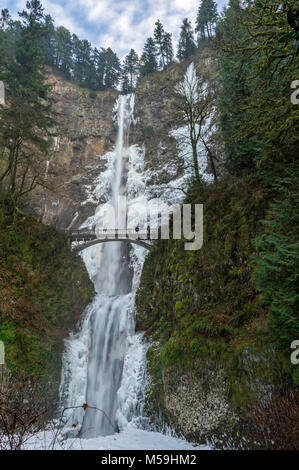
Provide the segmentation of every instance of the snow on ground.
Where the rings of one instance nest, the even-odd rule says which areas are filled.
[[[129,425],[124,430],[117,434],[88,439],[70,439],[62,441],[56,443],[55,450],[209,450],[208,446],[198,446],[178,438],[172,437],[156,432],[150,432],[138,429]],[[25,450],[52,450],[53,433],[44,433],[34,437],[25,444]]]

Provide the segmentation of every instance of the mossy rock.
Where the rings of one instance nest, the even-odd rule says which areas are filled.
[[[71,252],[65,235],[39,223],[32,218],[13,211],[7,201],[0,199],[0,340],[4,342],[7,366],[14,371],[22,370],[29,374],[40,374],[45,381],[51,376],[53,381],[59,382],[61,370],[61,359],[63,348],[63,340],[79,319],[82,313],[94,295],[94,288],[82,259]]]
[[[139,289],[136,296],[138,330],[145,330],[148,337],[154,337],[159,346],[159,373],[161,377],[178,369],[191,372],[195,361],[212,362],[225,370],[228,383],[229,405],[236,415],[248,418],[248,409],[256,403],[264,400],[263,395],[268,396],[272,389],[279,391],[292,384],[293,369],[288,356],[275,347],[267,325],[269,313],[265,308],[263,297],[256,291],[253,270],[256,251],[254,240],[261,229],[261,223],[271,200],[270,195],[260,182],[249,177],[234,181],[226,181],[204,188],[188,202],[204,204],[204,243],[201,250],[187,253],[181,240],[158,241],[145,262]],[[163,385],[160,380],[156,393],[161,397],[154,396],[156,404],[165,401]]]

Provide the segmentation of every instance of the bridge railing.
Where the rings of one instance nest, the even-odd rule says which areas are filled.
[[[146,240],[150,238],[150,234],[149,230],[145,231],[141,231],[134,229],[124,229],[126,230],[119,229],[111,230],[113,229],[94,230],[96,229],[88,230],[85,229],[81,230],[73,230],[68,232],[68,237],[72,240],[76,241],[99,238],[100,239],[109,239],[109,238],[113,239],[117,238],[124,239],[129,238],[133,239]]]
[[[109,229],[105,230],[97,231],[96,234],[97,238],[121,238],[144,239],[148,239],[149,234],[148,232],[132,230],[128,229],[129,230],[123,230],[119,229],[115,230],[107,230]]]

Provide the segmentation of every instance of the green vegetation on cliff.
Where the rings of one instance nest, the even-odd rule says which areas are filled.
[[[146,260],[142,276],[141,285],[137,295],[137,322],[138,328],[145,330],[157,337],[164,344],[162,353],[163,363],[166,367],[198,356],[217,355],[231,351],[240,344],[255,343],[259,334],[265,334],[266,314],[262,300],[255,290],[252,275],[253,261],[251,257],[255,252],[253,240],[262,228],[261,220],[263,219],[267,205],[264,189],[252,180],[246,178],[207,187],[193,202],[204,204],[204,245],[200,251],[184,251],[184,241],[159,241]]]
[[[292,164],[283,169],[280,176],[274,179],[275,199],[271,203],[264,222],[264,233],[256,241],[259,251],[254,272],[257,288],[263,295],[264,300],[270,312],[268,322],[271,335],[280,348],[288,355],[290,344],[299,337],[299,305],[298,282],[299,249],[298,240],[299,210],[298,192],[299,170],[298,164]],[[299,386],[299,365],[293,373],[295,383]]]
[[[137,327],[146,331],[163,343],[162,359],[165,367],[199,356],[215,355],[232,352],[240,346],[267,342],[280,348],[289,362],[290,342],[299,336],[298,297],[296,292],[298,253],[296,241],[296,230],[298,223],[297,165],[280,170],[282,176],[278,177],[273,174],[274,182],[268,185],[263,181],[249,176],[237,179],[229,179],[202,189],[199,194],[187,202],[204,204],[204,247],[198,251],[184,251],[184,240],[158,241],[146,260],[143,271],[140,288],[137,294]],[[278,206],[285,209],[278,211]]]
[[[261,441],[254,431],[255,421],[260,413],[277,438],[280,431],[275,426],[275,413],[279,416],[286,411],[279,408],[282,399],[292,406],[296,402],[288,397],[293,391],[292,374],[297,377],[296,368],[290,362],[290,342],[298,337],[298,296],[296,292],[298,249],[294,239],[298,220],[298,212],[295,208],[296,190],[296,164],[273,172],[268,182],[255,176],[232,177],[204,188],[188,199],[189,203],[202,203],[204,207],[204,244],[200,251],[185,251],[182,240],[158,241],[146,259],[136,300],[138,329],[146,331],[146,335],[153,343],[148,352],[148,369],[150,380],[147,408],[151,416],[162,412],[168,421],[191,439],[202,440],[206,425],[196,425],[196,410],[200,410],[204,402],[208,408],[211,393],[229,406],[230,412],[219,417],[218,423],[210,425],[214,437],[228,432],[232,439],[233,431],[245,434],[249,428],[249,438]],[[188,422],[180,407],[187,408],[194,417]],[[214,378],[219,377],[219,391],[216,381],[211,389]],[[233,425],[235,412],[238,417],[238,425]],[[290,436],[291,428],[286,424],[285,432]],[[187,396],[185,406],[177,403]],[[284,208],[283,212],[277,210],[278,205]],[[185,391],[180,398],[181,386]],[[295,442],[295,434],[289,441]],[[240,445],[236,439],[232,445]]]
[[[81,258],[72,254],[68,245],[66,237],[55,230],[17,212],[13,212],[8,202],[0,200],[0,339],[5,345],[6,360],[8,367],[15,371],[24,370],[27,374],[36,373],[59,380],[61,365],[61,356],[63,345],[63,339],[78,320],[94,293],[93,286]]]
[[[217,23],[216,36],[207,49],[217,62],[215,107],[218,121],[221,160],[229,173],[219,175],[219,182],[205,187],[199,183],[197,188],[189,189],[188,203],[202,203],[204,207],[204,244],[200,251],[184,251],[184,241],[158,241],[146,260],[137,297],[137,326],[154,342],[148,352],[148,370],[150,377],[147,407],[150,415],[162,413],[168,422],[191,439],[204,442],[204,438],[219,436],[224,447],[253,448],[298,448],[298,433],[293,424],[298,418],[297,398],[298,368],[290,361],[291,343],[299,338],[298,269],[299,257],[297,237],[298,227],[298,104],[290,99],[298,73],[298,63],[294,41],[281,39],[289,29],[287,15],[297,15],[297,8],[291,9],[293,2],[245,2],[230,0]],[[191,112],[196,110],[193,102]]]
[[[291,86],[292,82],[298,79],[298,62],[294,40],[280,41],[290,30],[286,15],[292,9],[298,12],[298,2],[294,1],[269,0],[260,2],[230,0],[217,25],[216,32],[215,49],[219,66],[219,89],[218,110],[220,114],[220,126],[224,143],[224,149],[227,167],[237,174],[242,170],[268,165],[272,162],[295,162],[298,157],[298,134],[299,112],[298,107],[290,99],[292,91]]]

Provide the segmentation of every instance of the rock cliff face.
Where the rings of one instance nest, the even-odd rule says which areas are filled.
[[[167,166],[177,159],[177,155],[176,140],[168,134],[174,129],[173,121],[174,116],[175,102],[174,87],[176,83],[182,80],[186,65],[183,67],[177,64],[174,64],[166,70],[162,72],[157,72],[143,79],[139,84],[136,91],[135,102],[135,111],[136,125],[132,131],[131,140],[140,146],[144,146],[145,152],[145,160],[147,168],[153,175],[151,180],[147,183],[155,185],[166,184],[173,178],[180,176],[180,171],[174,171],[172,177],[169,173]]]
[[[207,49],[203,49],[196,55],[182,63],[174,63],[165,70],[161,72],[157,72],[141,80],[137,87],[135,101],[135,111],[136,125],[132,132],[132,136],[133,142],[145,147],[145,161],[148,169],[153,175],[153,179],[147,183],[157,185],[165,185],[182,174],[183,161],[178,154],[177,141],[169,134],[183,124],[177,121],[176,110],[176,102],[175,85],[179,83],[183,78],[186,71],[191,62],[194,62],[196,70],[198,76],[211,83],[217,74],[215,63],[211,58],[211,52]],[[216,146],[213,141],[213,146],[216,151]]]
[[[95,206],[92,202],[86,202],[88,195],[86,189],[105,168],[103,154],[113,147],[116,139],[117,127],[113,120],[113,109],[119,93],[113,89],[97,93],[84,89],[56,74],[50,73],[49,82],[52,86],[50,95],[54,102],[57,124],[52,131],[53,144],[44,169],[49,189],[41,189],[31,196],[28,205],[30,212],[45,224],[64,230],[70,227],[77,228],[94,212]],[[135,98],[135,123],[130,130],[130,145],[136,144],[145,151],[145,160],[146,168],[151,176],[147,184],[164,186],[181,175],[182,160],[178,156],[177,141],[169,135],[170,131],[178,127],[178,123],[174,123],[175,101],[174,85],[182,79],[191,60],[181,64],[173,64],[164,71],[155,73],[141,80],[137,87]],[[209,57],[209,51],[204,51],[193,59],[199,74],[211,78],[215,72],[215,68]]]
[[[104,163],[101,157],[115,142],[115,130],[112,118],[113,107],[118,94],[115,90],[95,93],[81,88],[76,84],[68,81],[59,76],[50,74],[49,81],[52,86],[50,97],[54,100],[54,108],[57,125],[52,131],[53,143],[45,169],[48,179],[49,190],[42,190],[34,195],[34,200],[29,203],[30,209],[44,223],[62,229],[68,228],[72,223],[77,226],[94,212],[90,204],[82,206],[81,203],[86,200],[84,185],[89,184],[103,168]]]

